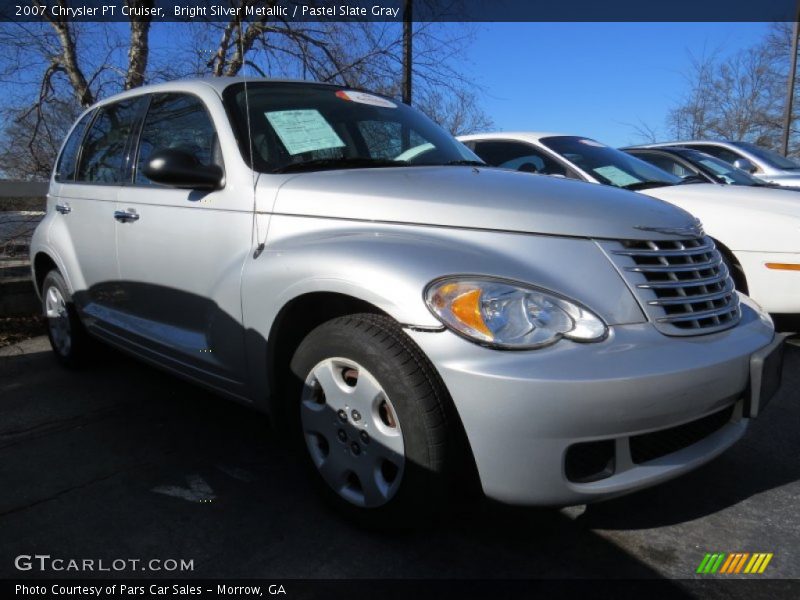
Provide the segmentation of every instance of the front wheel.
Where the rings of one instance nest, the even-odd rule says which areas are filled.
[[[292,371],[301,385],[296,390],[298,424],[317,481],[327,496],[341,509],[365,524],[395,526],[434,513],[441,505],[448,486],[448,476],[458,458],[453,450],[456,435],[448,413],[449,398],[437,373],[422,352],[394,321],[384,316],[361,314],[331,320],[313,330],[298,347],[292,362]]]

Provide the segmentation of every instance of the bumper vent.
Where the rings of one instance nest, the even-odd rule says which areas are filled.
[[[614,474],[615,468],[615,443],[613,439],[593,442],[586,442],[573,445],[567,451],[565,463],[566,476],[569,481],[577,483],[587,483],[604,479]]]
[[[670,335],[698,335],[727,329],[737,324],[741,317],[739,299],[728,270],[710,238],[705,237],[696,239],[647,241],[631,240],[602,243],[604,248],[636,294],[648,317],[662,333]]]
[[[632,461],[636,464],[644,463],[678,451],[690,446],[709,436],[723,427],[730,422],[733,414],[734,404],[730,407],[694,421],[675,427],[663,430],[630,437],[630,450]]]

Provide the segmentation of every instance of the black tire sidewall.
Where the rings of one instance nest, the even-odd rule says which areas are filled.
[[[409,520],[433,515],[447,488],[447,472],[446,448],[449,436],[442,399],[442,384],[434,378],[430,368],[421,357],[421,352],[398,326],[394,327],[386,320],[376,322],[381,331],[375,332],[376,321],[365,325],[363,317],[333,319],[312,331],[300,345],[292,362],[293,385],[288,399],[291,424],[303,446],[305,461],[313,471],[315,480],[327,498],[362,524],[380,526],[390,523],[405,525]],[[366,509],[351,504],[331,489],[318,473],[305,446],[300,418],[299,402],[305,377],[320,361],[336,357],[352,360],[370,372],[378,381],[393,405],[402,430],[405,452],[404,472],[397,494],[384,505]],[[409,379],[403,374],[413,369],[416,376]],[[390,345],[392,352],[385,351]]]

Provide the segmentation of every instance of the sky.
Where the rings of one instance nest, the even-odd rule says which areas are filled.
[[[495,130],[547,130],[591,137],[610,145],[619,146],[643,141],[634,129],[637,124],[644,123],[660,132],[660,139],[668,138],[664,118],[689,90],[686,78],[693,56],[700,57],[715,53],[732,54],[761,40],[768,32],[768,23],[596,23],[476,23],[467,25],[475,30],[474,43],[464,49],[465,62],[457,66],[480,86],[482,106],[493,120]],[[154,26],[151,53],[171,55],[175,45],[185,38],[175,38],[176,29]],[[25,90],[32,94],[38,92],[39,80],[35,76]],[[7,83],[0,83],[0,93],[20,92],[18,84],[13,91]]]
[[[495,130],[545,130],[591,137],[610,145],[619,146],[642,141],[632,126],[643,121],[667,137],[664,121],[669,109],[677,104],[688,90],[686,78],[693,55],[699,57],[718,51],[732,54],[757,42],[767,33],[767,23],[478,23],[475,43],[465,50],[468,60],[465,68],[483,89],[483,107],[494,120]]]
[[[768,23],[480,23],[466,24],[475,31],[474,43],[464,49],[465,63],[455,65],[471,77],[482,89],[482,106],[494,121],[494,130],[547,130],[591,137],[610,145],[620,146],[643,141],[633,127],[642,122],[659,131],[661,140],[668,136],[664,120],[670,108],[675,106],[688,91],[687,77],[693,56],[700,57],[716,53],[731,54],[759,42],[768,32]],[[153,28],[153,51],[170,52],[175,40],[172,28]]]

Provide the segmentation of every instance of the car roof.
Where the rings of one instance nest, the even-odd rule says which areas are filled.
[[[618,148],[623,151],[636,150],[651,150],[663,152],[671,154],[679,154],[686,151],[699,152],[700,151],[682,146],[663,146],[641,145],[632,145]]]
[[[155,92],[178,91],[196,91],[212,89],[220,96],[228,86],[239,83],[292,83],[338,87],[333,84],[299,79],[275,79],[271,78],[238,76],[234,77],[210,77],[179,79],[167,82],[145,85],[110,96],[99,101],[92,105],[93,108],[124,99]]]
[[[632,149],[636,148],[640,149],[645,148],[676,147],[684,146],[687,144],[697,144],[716,145],[726,147],[730,147],[737,148],[735,142],[727,141],[694,139],[696,140],[689,140],[665,142],[653,143],[628,146],[625,149]]]
[[[511,140],[535,143],[539,142],[542,138],[562,136],[573,137],[581,137],[579,136],[573,136],[569,134],[556,132],[532,131],[506,131],[501,132],[490,132],[457,136],[457,139],[461,141],[490,140]]]

